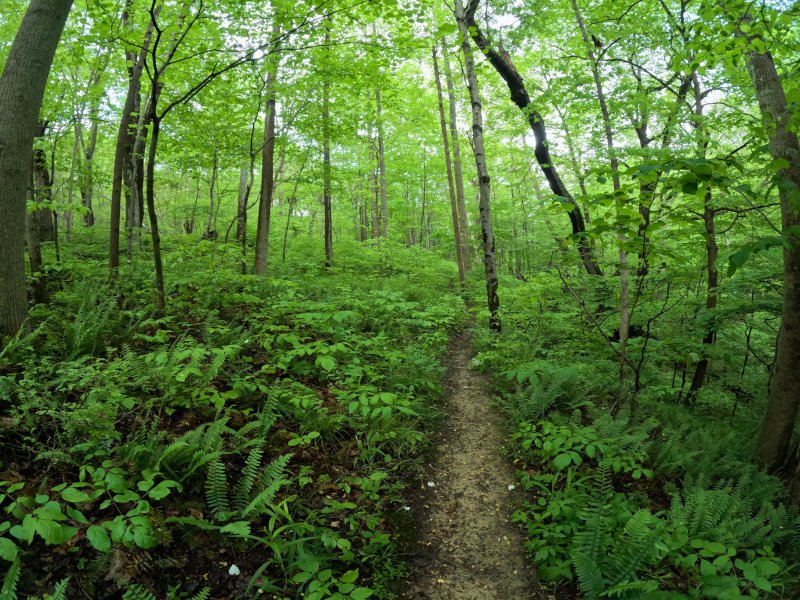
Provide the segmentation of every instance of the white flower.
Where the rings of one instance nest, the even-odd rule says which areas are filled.
[[[435,487],[435,483],[432,481],[428,481],[427,484],[427,486],[431,488]]]
[[[515,485],[513,484],[509,484],[508,486],[508,490],[511,491],[515,489]]]
[[[229,568],[228,573],[230,576],[239,576],[240,574],[240,570],[237,565],[233,564],[231,564]]]
[[[410,511],[411,509],[411,507],[409,506],[404,506],[403,509],[405,511]]]

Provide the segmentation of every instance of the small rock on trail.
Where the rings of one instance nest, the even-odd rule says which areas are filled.
[[[512,491],[508,488],[515,483],[514,470],[500,453],[504,437],[501,426],[502,417],[492,405],[487,377],[470,370],[471,348],[469,333],[463,333],[452,340],[449,353],[450,365],[447,380],[447,423],[436,441],[437,457],[428,482],[417,503],[422,513],[417,522],[416,558],[412,562],[412,572],[402,598],[408,600],[521,600],[545,597],[540,591],[533,567],[526,558],[523,547],[524,536],[517,526],[509,521]]]

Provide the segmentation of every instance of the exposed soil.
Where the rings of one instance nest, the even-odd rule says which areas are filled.
[[[429,477],[417,499],[417,537],[412,571],[402,597],[406,600],[519,600],[546,597],[540,590],[533,567],[527,559],[523,548],[524,536],[517,526],[509,521],[514,496],[509,487],[515,483],[514,470],[500,453],[504,437],[501,425],[502,417],[491,404],[491,395],[487,377],[470,370],[471,346],[469,333],[462,333],[450,345],[446,403],[447,421],[435,442],[436,458]]]

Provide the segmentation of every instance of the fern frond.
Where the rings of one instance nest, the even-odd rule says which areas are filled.
[[[261,514],[266,506],[271,505],[280,488],[286,481],[283,477],[286,468],[293,454],[285,454],[272,461],[263,472],[260,483],[261,490],[258,494],[245,508],[240,515],[245,519],[255,514]]]
[[[218,458],[209,462],[205,491],[208,506],[214,515],[218,516],[222,513],[230,512],[230,506],[228,496],[228,484],[226,468],[223,462]]]
[[[21,572],[21,560],[19,554],[11,564],[4,578],[3,585],[0,589],[0,600],[16,600],[17,598],[16,590],[19,580]]]
[[[128,588],[123,595],[122,600],[157,600],[157,598],[151,591],[139,584],[135,584]]]
[[[190,600],[210,600],[211,596],[211,588],[205,587],[199,592],[193,596]]]
[[[235,511],[240,512],[245,508],[251,499],[251,493],[259,473],[260,468],[264,453],[262,440],[258,447],[253,448],[248,455],[232,496],[232,506]]]
[[[608,566],[609,582],[611,587],[634,580],[638,571],[650,566],[659,549],[658,543],[662,522],[647,510],[640,510],[629,519],[624,529],[624,534],[615,547],[608,560]]]

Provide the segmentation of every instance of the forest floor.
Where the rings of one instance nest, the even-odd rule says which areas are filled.
[[[471,338],[467,331],[454,337],[449,347],[445,405],[447,419],[434,444],[436,455],[429,478],[416,500],[417,536],[408,584],[402,598],[406,600],[521,600],[531,598],[547,598],[540,591],[534,570],[525,557],[523,532],[509,520],[513,502],[514,469],[500,453],[505,438],[502,426],[502,416],[492,405],[488,377],[470,370]]]

